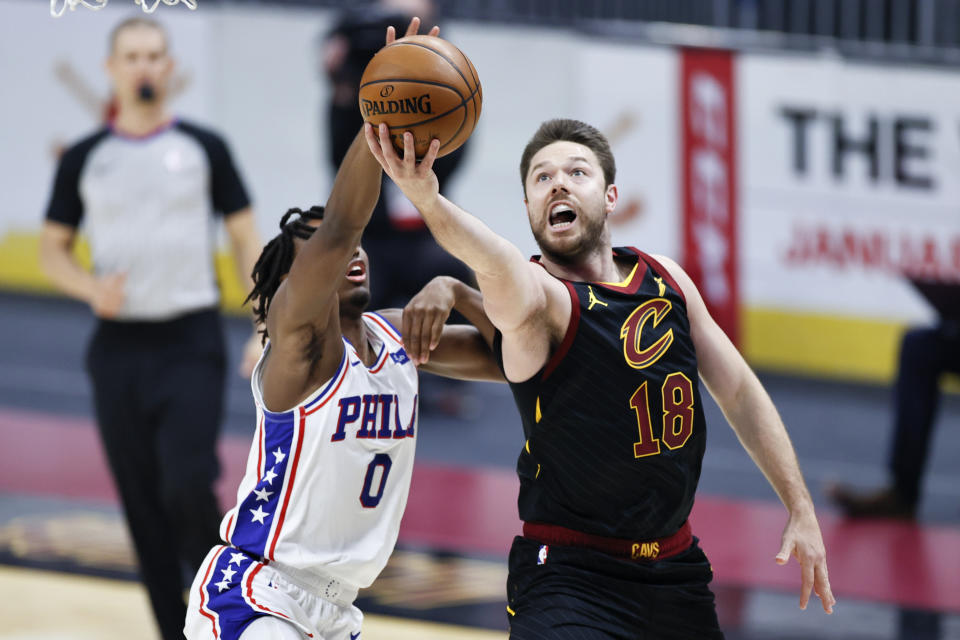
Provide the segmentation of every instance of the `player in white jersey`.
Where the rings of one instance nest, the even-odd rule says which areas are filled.
[[[434,279],[405,310],[364,313],[370,297],[367,259],[358,242],[379,195],[381,169],[359,133],[338,172],[326,207],[288,211],[281,221],[281,233],[266,246],[255,269],[252,298],[269,340],[251,381],[259,418],[236,503],[220,525],[224,543],[211,549],[192,585],[184,633],[191,639],[312,638],[319,640],[357,640],[363,616],[353,603],[359,589],[370,585],[385,565],[395,543],[410,484],[417,431],[418,368],[455,378],[503,380],[490,350],[494,330],[484,314],[479,292],[449,278]],[[476,325],[443,325],[452,307]],[[413,19],[406,33],[415,34],[420,20]],[[410,339],[408,353],[397,327]]]
[[[411,480],[417,427],[417,367],[405,351],[399,333],[381,314],[363,313],[366,336],[376,355],[367,365],[345,337],[339,368],[330,380],[290,410],[277,413],[266,408],[261,390],[264,367],[272,348],[269,342],[251,382],[258,411],[258,424],[248,458],[246,473],[239,487],[236,506],[227,513],[221,525],[221,535],[228,544],[216,547],[209,555],[190,595],[200,613],[201,637],[238,637],[238,623],[232,615],[220,616],[226,610],[246,610],[245,620],[267,613],[288,618],[307,637],[347,637],[360,631],[360,612],[351,605],[359,588],[370,585],[385,565],[395,543]],[[323,628],[316,623],[317,617],[334,626]],[[291,597],[299,607],[286,604]]]

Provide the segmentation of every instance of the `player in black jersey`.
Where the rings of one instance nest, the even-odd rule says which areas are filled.
[[[784,565],[793,554],[802,566],[801,608],[805,608],[812,588],[829,614],[834,606],[820,529],[788,435],[773,404],[746,362],[709,314],[694,283],[675,262],[630,248],[612,249],[607,219],[617,204],[615,162],[606,139],[595,128],[573,119],[544,122],[526,147],[520,163],[529,222],[543,255],[527,261],[518,249],[439,194],[431,166],[440,145],[436,139],[421,162],[415,163],[412,134],[406,133],[403,159],[394,151],[386,131],[367,131],[368,144],[381,165],[419,210],[439,243],[475,270],[487,314],[498,330],[497,352],[519,408],[527,441],[516,466],[521,480],[519,511],[525,527],[511,549],[508,593],[512,639],[571,638],[722,638],[709,585],[713,572],[688,524],[705,446],[705,425],[698,388],[701,376],[742,442],[790,511],[776,562]]]

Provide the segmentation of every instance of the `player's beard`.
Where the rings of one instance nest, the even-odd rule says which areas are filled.
[[[575,264],[583,257],[591,254],[604,246],[606,217],[601,207],[599,215],[589,216],[579,214],[577,219],[582,228],[577,240],[571,245],[565,239],[563,248],[552,245],[546,230],[537,229],[533,230],[536,241],[543,255],[558,264]],[[549,213],[546,217],[549,221]]]

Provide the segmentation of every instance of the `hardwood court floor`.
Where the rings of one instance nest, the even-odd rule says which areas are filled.
[[[827,481],[842,480],[868,487],[883,483],[891,409],[888,388],[766,374],[763,380],[788,426],[819,512],[830,557],[831,580],[839,602],[834,616],[824,615],[816,602],[806,611],[798,610],[799,574],[795,563],[780,568],[773,562],[786,514],[715,405],[705,396],[709,443],[692,521],[714,568],[718,615],[730,640],[960,640],[960,531],[957,527],[960,494],[960,396],[948,395],[941,406],[919,522],[845,521],[822,498]],[[132,555],[93,423],[89,385],[82,371],[83,351],[93,324],[88,308],[77,303],[0,293],[0,426],[0,640],[154,638],[142,588],[135,582]],[[457,387],[474,406],[454,419],[430,405],[426,389],[432,378],[422,376],[424,398],[413,483],[396,553],[378,580],[357,603],[367,614],[363,639],[506,638],[505,583],[507,549],[517,531],[515,459],[524,443],[508,388],[476,383]],[[219,490],[223,504],[233,504],[255,420],[248,381],[230,377],[220,454],[224,469]],[[240,352],[250,325],[237,317],[226,322],[233,355]]]
[[[1,607],[3,624],[0,628],[0,640],[116,640],[133,638],[152,640],[156,638],[146,593],[140,585],[134,582],[12,567],[0,567],[0,593],[4,594]],[[366,614],[363,629],[363,640],[502,640],[507,635],[503,633]]]

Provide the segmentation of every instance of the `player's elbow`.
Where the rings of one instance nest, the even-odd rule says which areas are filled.
[[[51,232],[44,230],[41,235],[39,246],[39,263],[42,271],[49,278],[53,278],[57,272],[57,265],[61,263],[65,257],[68,257],[70,252],[70,244],[62,238]]]

